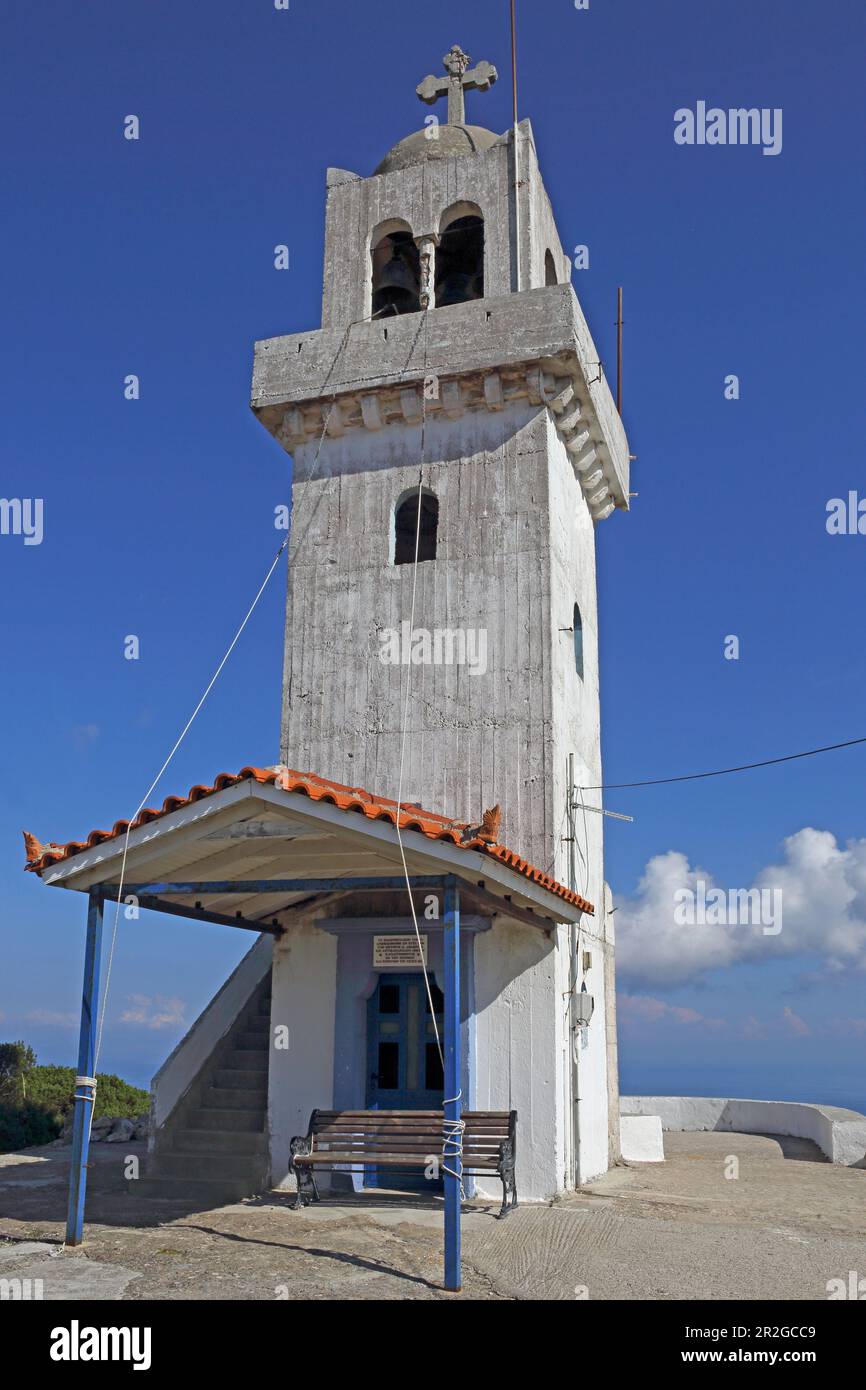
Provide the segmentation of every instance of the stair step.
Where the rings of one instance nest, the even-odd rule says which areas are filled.
[[[270,1029],[270,1016],[265,1014],[252,1013],[245,1019],[245,1031],[255,1034],[256,1036],[267,1035]]]
[[[236,1089],[258,1093],[262,1093],[266,1096],[268,1085],[268,1073],[264,1071],[244,1069],[222,1068],[216,1071],[214,1077],[214,1084],[222,1089]]]
[[[185,1128],[179,1130],[171,1137],[169,1146],[164,1152],[170,1152],[192,1154],[201,1153],[207,1154],[222,1153],[253,1155],[266,1153],[268,1145],[265,1131],[222,1130]]]
[[[235,1049],[240,1050],[260,1051],[266,1056],[269,1043],[269,1027],[258,1031],[244,1031],[239,1034],[234,1044]]]
[[[224,1066],[232,1070],[245,1069],[267,1072],[269,1063],[269,1054],[268,1049],[252,1050],[240,1048],[232,1048],[223,1059]]]
[[[263,1154],[200,1153],[190,1154],[171,1152],[163,1152],[154,1156],[145,1176],[161,1178],[228,1180],[247,1180],[255,1187],[261,1188],[266,1177],[267,1159]]]
[[[270,1016],[272,1000],[270,994],[258,1000],[258,1010],[259,1014]]]
[[[188,1127],[197,1130],[206,1130],[257,1133],[265,1132],[266,1116],[263,1110],[239,1110],[215,1108],[201,1108],[191,1111],[188,1117]]]
[[[234,1088],[221,1088],[214,1085],[209,1085],[202,1096],[202,1108],[237,1111],[252,1111],[262,1115],[266,1108],[266,1097],[264,1092],[246,1091]]]
[[[150,1176],[145,1176],[136,1182],[125,1184],[125,1191],[132,1191],[134,1196],[140,1196],[151,1199],[183,1202],[193,1210],[206,1211],[256,1195],[263,1190],[263,1185],[250,1178],[246,1179],[205,1178],[201,1179]]]

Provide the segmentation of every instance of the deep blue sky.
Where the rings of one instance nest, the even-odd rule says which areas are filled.
[[[84,906],[22,875],[21,827],[64,840],[133,811],[232,635],[274,552],[273,507],[288,499],[289,461],[247,411],[253,339],[319,325],[325,168],[331,164],[369,174],[386,149],[424,120],[413,89],[453,42],[498,64],[503,79],[489,95],[471,97],[470,119],[503,131],[510,122],[507,0],[428,6],[294,0],[287,14],[267,0],[93,0],[86,5],[5,0],[2,108],[4,194],[2,496],[45,498],[44,544],[0,535],[3,656],[0,839],[3,922],[0,1036],[26,1036],[44,1060],[74,1060]],[[593,0],[587,13],[565,0],[523,0],[520,8],[520,115],[530,116],[565,246],[589,244],[592,268],[573,277],[602,356],[613,371],[615,286],[626,288],[625,415],[634,454],[634,509],[599,528],[604,766],[610,782],[714,768],[865,734],[863,612],[866,537],[828,537],[825,503],[866,484],[863,455],[864,7],[860,0]],[[671,983],[621,975],[624,1089],[788,1095],[866,1106],[864,947],[830,978],[815,929],[809,947]],[[610,793],[607,804],[636,818],[608,828],[608,876],[616,893],[634,899],[645,864],[673,850],[732,888],[782,859],[781,841],[811,825],[844,843],[863,837],[864,749],[764,772],[667,788]],[[247,943],[226,930],[148,918],[124,932],[117,955],[102,1066],[145,1081],[184,1029],[118,1022],[123,1012],[193,1019]],[[161,787],[161,795],[277,754],[283,571]],[[784,151],[770,159],[754,148],[676,147],[673,111],[697,103],[784,109]],[[290,245],[291,271],[273,270],[273,245]],[[141,401],[123,401],[126,374],[141,376]],[[140,635],[141,661],[123,660],[125,634]],[[740,662],[722,659],[727,633],[741,637]],[[121,138],[126,114],[141,117],[141,140]],[[724,401],[726,374],[740,375],[741,400]],[[665,1003],[722,1023],[689,1022]]]

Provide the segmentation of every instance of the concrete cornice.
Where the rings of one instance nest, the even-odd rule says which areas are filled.
[[[617,507],[628,509],[629,447],[574,290],[566,284],[379,321],[267,340],[256,343],[251,406],[264,425],[290,451],[323,435],[337,438],[353,430],[379,431],[395,424],[420,424],[425,408],[429,420],[440,414],[455,420],[468,411],[499,411],[516,402],[549,407],[595,520],[602,520]]]

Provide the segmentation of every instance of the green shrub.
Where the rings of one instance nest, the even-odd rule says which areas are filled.
[[[75,1068],[52,1065],[40,1065],[33,1068],[29,1074],[27,1083],[28,1099],[65,1118],[72,1111],[74,1099],[74,1084],[76,1073]],[[133,1086],[112,1074],[98,1073],[94,1119],[104,1115],[134,1118],[148,1111],[150,1099],[148,1092]]]
[[[0,1101],[9,1104],[24,1104],[27,1099],[27,1079],[36,1061],[35,1052],[20,1040],[15,1042],[0,1043]]]
[[[29,1147],[48,1143],[58,1137],[62,1127],[62,1118],[40,1106],[30,1103],[16,1107],[0,1103],[0,1152],[9,1152]]]
[[[73,1109],[76,1070],[70,1066],[36,1065],[32,1051],[22,1043],[0,1044],[0,1152],[9,1152],[50,1142],[57,1137]],[[127,1083],[114,1074],[98,1074],[94,1118],[105,1116],[135,1118],[148,1111],[149,1093]]]

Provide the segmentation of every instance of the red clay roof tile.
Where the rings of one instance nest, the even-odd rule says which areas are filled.
[[[160,809],[143,808],[133,821],[118,820],[110,831],[92,830],[86,840],[44,846],[25,831],[25,846],[28,854],[27,871],[37,872],[120,835],[233,785],[248,780],[276,786],[286,791],[308,795],[312,800],[328,802],[347,812],[360,813],[372,820],[385,820],[397,825],[397,801],[376,796],[362,788],[346,786],[313,773],[303,773],[284,768],[262,769],[249,766],[236,774],[220,773],[211,786],[199,784],[191,788],[186,796],[168,796]],[[400,807],[398,828],[418,831],[431,839],[448,841],[460,847],[487,854],[584,912],[591,914],[595,911],[591,904],[501,844],[491,842],[485,830],[489,820],[476,828],[404,802]]]

